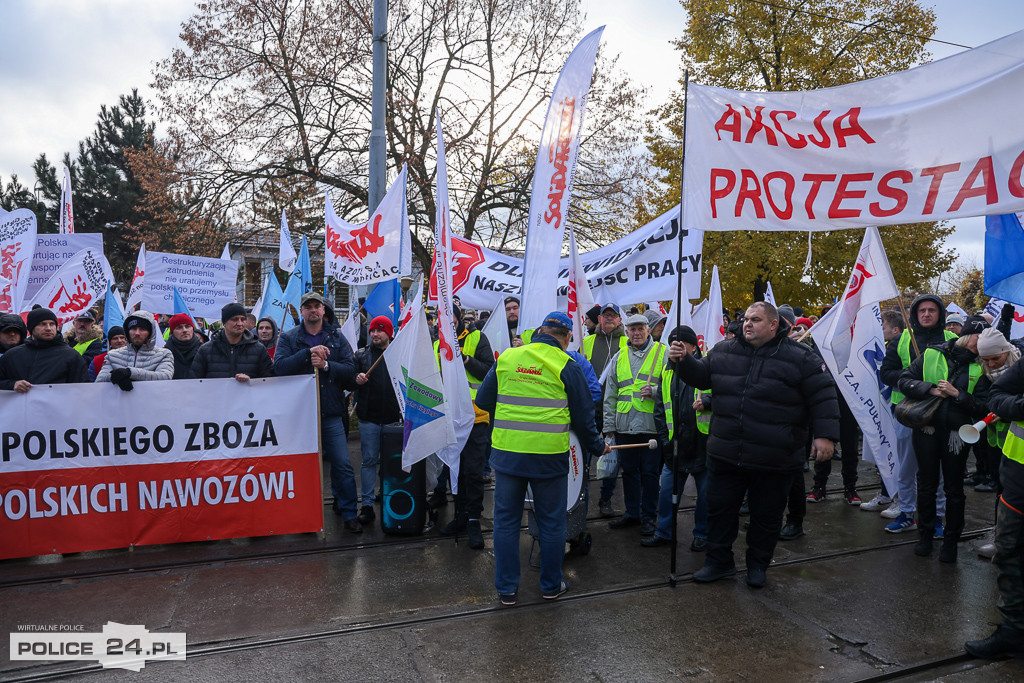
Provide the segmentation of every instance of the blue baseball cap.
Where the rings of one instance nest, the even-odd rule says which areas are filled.
[[[617,304],[613,303],[607,303],[602,306],[601,311],[602,314],[605,310],[612,309],[616,315],[621,315],[621,309]]]
[[[566,313],[559,311],[553,311],[545,317],[542,325],[555,328],[562,328],[571,331],[572,329],[572,324],[570,318]]]

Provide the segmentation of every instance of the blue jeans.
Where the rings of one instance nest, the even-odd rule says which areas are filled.
[[[707,539],[707,533],[706,470],[691,474],[679,473],[676,478],[676,492],[682,492],[688,475],[692,476],[697,488],[697,494],[694,518],[693,538]],[[657,524],[655,536],[666,539],[670,539],[674,516],[672,512],[672,472],[670,466],[664,465],[661,474]]]
[[[331,488],[335,501],[335,505],[346,521],[357,517],[356,500],[357,495],[353,468],[349,460],[347,440],[342,416],[321,416],[321,439],[322,447],[330,462]]]
[[[378,463],[380,459],[382,426],[376,423],[359,421],[358,428],[361,444],[361,465],[360,474],[361,504],[368,507],[376,500],[375,489],[377,482]]]
[[[512,594],[517,592],[520,579],[520,535],[527,484],[531,487],[534,499],[534,510],[539,532],[540,556],[540,588],[544,594],[557,593],[562,581],[562,562],[565,550],[567,487],[567,475],[541,479],[509,475],[496,470],[495,474],[493,539],[495,563],[495,586],[499,594]]]
[[[659,493],[659,467],[661,463],[661,451],[647,448],[632,448],[619,451],[625,512],[625,517],[640,518],[654,520],[657,516],[657,505]],[[644,434],[615,434],[616,445],[646,443],[656,435]]]

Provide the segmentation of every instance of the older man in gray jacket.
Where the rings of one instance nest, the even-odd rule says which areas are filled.
[[[606,376],[603,407],[604,417],[603,425],[606,436],[613,436],[617,445],[648,443],[652,439],[658,439],[654,418],[655,392],[660,382],[667,355],[666,347],[650,335],[649,321],[643,314],[635,314],[626,319],[626,332],[629,339],[628,346],[612,355],[605,372]],[[612,529],[641,525],[641,535],[648,536],[655,532],[659,487],[660,449],[634,448],[619,451],[626,511],[623,516],[609,523]]]
[[[104,360],[103,366],[96,378],[96,382],[112,382],[125,391],[132,391],[134,381],[171,380],[174,373],[174,361],[172,352],[164,347],[157,348],[155,344],[159,329],[152,314],[140,310],[131,314],[125,319],[124,326],[129,342],[127,346],[108,352]]]

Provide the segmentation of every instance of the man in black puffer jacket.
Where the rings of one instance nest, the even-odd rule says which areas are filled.
[[[223,306],[222,313],[223,330],[215,333],[210,342],[202,345],[196,353],[191,368],[191,375],[195,378],[234,378],[242,383],[253,378],[274,377],[274,366],[266,349],[245,326],[247,316],[244,307],[236,302]]]
[[[64,342],[59,333],[56,315],[48,308],[36,308],[27,314],[27,328],[31,336],[27,342],[11,349],[0,357],[0,390],[12,390],[25,394],[35,385],[74,383],[85,383],[90,382],[86,363],[82,356]]]
[[[710,582],[736,573],[732,549],[738,530],[738,514],[745,490],[749,490],[750,524],[746,557],[747,583],[754,588],[762,587],[774,552],[793,475],[801,470],[809,427],[814,436],[812,451],[820,462],[831,458],[839,433],[839,412],[835,387],[830,374],[811,349],[788,338],[789,328],[772,305],[759,301],[747,308],[742,336],[722,341],[707,355],[699,360],[687,353],[682,343],[673,343],[668,358],[676,363],[680,378],[701,390],[712,389],[715,407],[707,445],[709,531],[705,566],[693,576],[697,582]]]

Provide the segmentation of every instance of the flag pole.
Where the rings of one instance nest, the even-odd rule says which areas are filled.
[[[677,324],[681,324],[681,307],[684,303],[682,297],[683,287],[682,283],[683,235],[683,212],[685,169],[686,126],[687,122],[686,107],[688,100],[688,86],[689,78],[688,69],[684,69],[684,116],[682,129],[680,175],[680,196],[677,239],[678,247],[677,274],[677,295],[674,307]],[[679,450],[677,442],[677,447],[673,449],[672,466],[672,514],[669,583],[671,587],[676,588],[677,546],[677,518],[679,507],[679,495],[677,481]],[[676,378],[674,373],[670,388],[670,393],[674,388]],[[672,411],[676,408],[674,401]]]
[[[901,295],[897,297],[897,299],[906,326],[906,330],[910,333],[910,340],[915,352],[915,356],[920,356],[920,351],[915,337],[913,331],[911,322]]]

